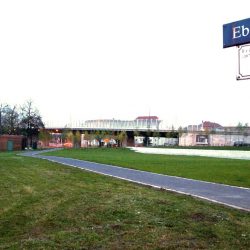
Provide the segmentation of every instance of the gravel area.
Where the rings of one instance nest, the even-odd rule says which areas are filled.
[[[218,158],[240,159],[246,160],[250,160],[250,151],[236,151],[230,150],[217,150],[187,149],[180,149],[160,148],[153,148],[135,147],[131,147],[130,149],[135,151],[136,152],[150,154],[159,154],[174,155],[195,156],[213,157]]]

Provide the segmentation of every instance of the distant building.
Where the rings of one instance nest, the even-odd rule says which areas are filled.
[[[217,123],[208,121],[202,121],[202,123],[198,125],[188,125],[187,127],[187,131],[223,131],[224,129],[224,127]]]
[[[188,127],[183,130],[187,132],[181,133],[179,139],[179,146],[196,146],[200,145],[221,146],[232,146],[240,142],[243,142],[249,144],[250,142],[250,127],[224,127],[219,124],[214,122],[205,121],[198,125],[192,125],[186,126]]]
[[[156,116],[139,116],[135,119],[138,120],[158,120],[160,119]]]
[[[15,150],[15,151],[24,149],[25,145],[25,137],[21,135],[0,135],[0,151],[11,151]]]
[[[208,121],[204,121],[204,123],[202,120],[201,129],[201,130],[206,131],[224,131],[224,127],[217,123],[212,122]]]

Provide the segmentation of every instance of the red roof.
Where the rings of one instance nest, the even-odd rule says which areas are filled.
[[[223,128],[220,124],[207,121],[204,121],[203,124],[203,129],[210,129]]]
[[[160,119],[156,116],[140,116],[135,119],[137,120],[151,120],[149,119],[153,120],[157,120]]]

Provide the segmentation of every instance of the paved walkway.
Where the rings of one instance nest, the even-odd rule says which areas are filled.
[[[30,156],[51,161],[70,166],[75,167],[94,172],[133,182],[158,188],[162,188],[168,190],[200,198],[235,208],[244,210],[250,212],[250,189],[207,182],[177,177],[158,174],[142,171],[102,164],[68,158],[52,156],[47,156],[41,155],[37,152],[28,152],[21,154],[24,156]]]

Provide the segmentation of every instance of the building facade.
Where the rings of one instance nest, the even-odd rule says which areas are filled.
[[[16,151],[24,149],[25,145],[25,137],[20,135],[0,135],[0,151]]]
[[[186,128],[185,128],[183,132],[179,134],[179,146],[203,146],[201,145],[208,146],[232,146],[242,144],[250,144],[250,127],[224,127],[217,123],[205,121],[198,125],[190,125]]]

